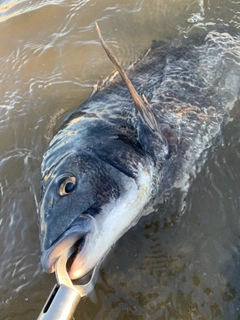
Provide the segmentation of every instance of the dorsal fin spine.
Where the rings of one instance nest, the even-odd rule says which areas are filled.
[[[118,71],[123,80],[127,87],[134,101],[136,109],[141,117],[143,122],[154,132],[156,132],[159,138],[164,145],[167,146],[167,142],[165,138],[162,134],[159,128],[157,121],[156,116],[152,107],[148,102],[145,96],[143,95],[144,102],[134,87],[131,81],[117,60],[109,49],[104,40],[101,34],[100,28],[99,27],[97,23],[95,23],[100,42],[103,48],[107,55]]]

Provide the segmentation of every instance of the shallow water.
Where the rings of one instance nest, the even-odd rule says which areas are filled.
[[[0,260],[0,319],[36,319],[55,282],[55,276],[46,274],[41,270],[36,207],[39,198],[40,170],[42,155],[55,129],[59,117],[77,106],[87,98],[93,85],[100,79],[106,77],[113,69],[98,42],[93,22],[98,21],[104,36],[124,66],[135,60],[143,50],[149,47],[153,39],[167,40],[186,36],[191,33],[222,28],[238,30],[240,26],[240,2],[236,1],[144,0],[128,1],[124,0],[78,1],[2,1],[0,5],[0,136],[0,195]],[[139,224],[122,237],[103,263],[93,299],[95,304],[88,298],[81,301],[75,315],[76,319],[240,319],[240,226],[239,222],[240,148],[240,103],[236,103],[231,115],[233,120],[229,122],[206,156],[206,162],[192,183],[186,198],[186,209],[181,218],[163,222],[162,211],[173,213],[178,210],[178,192],[156,213],[142,218]]]

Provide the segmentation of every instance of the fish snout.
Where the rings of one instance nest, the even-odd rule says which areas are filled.
[[[42,244],[43,248],[48,248],[43,250],[41,261],[42,266],[45,271],[49,273],[54,272],[55,268],[55,263],[60,256],[65,252],[74,246],[75,246],[75,251],[77,252],[81,251],[84,246],[86,236],[92,232],[93,227],[92,218],[86,216],[82,216],[77,218],[67,230],[54,242],[49,247],[49,243],[51,243],[51,236],[49,240],[49,234],[47,233],[44,234],[44,238],[42,240]]]

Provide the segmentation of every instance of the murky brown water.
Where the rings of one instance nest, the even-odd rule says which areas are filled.
[[[36,207],[39,196],[41,158],[60,115],[74,108],[87,98],[93,84],[112,71],[112,67],[99,44],[93,22],[98,21],[104,35],[123,65],[135,60],[144,49],[148,47],[153,39],[167,40],[200,30],[213,30],[219,25],[240,28],[240,1],[153,0],[117,1],[103,0],[99,1],[81,0],[15,1],[5,0],[0,3],[0,193],[0,280],[0,319],[36,319],[55,282],[55,276],[44,274],[39,263],[40,255]],[[239,221],[240,203],[239,193],[240,177],[240,102],[232,112],[233,121],[229,122],[215,146],[208,152],[207,161],[192,183],[186,201],[186,212],[179,220],[161,227],[159,213],[145,217],[118,242],[103,264],[95,292],[95,304],[88,298],[80,302],[74,319],[185,319],[240,319],[240,225]],[[167,210],[174,212],[177,202],[173,197]]]

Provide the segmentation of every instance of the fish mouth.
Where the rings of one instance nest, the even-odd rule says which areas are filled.
[[[74,248],[74,252],[70,259],[72,261],[68,271],[69,276],[72,280],[77,279],[83,276],[95,266],[89,266],[89,263],[87,263],[86,251],[85,247],[88,247],[88,243],[90,242],[92,237],[92,233],[90,230],[86,231],[85,229],[84,232],[79,224],[79,226],[75,224],[76,225],[71,226],[52,244],[50,248],[46,250],[42,253],[41,262],[43,268],[46,272],[51,273],[55,271],[55,264],[60,256],[71,248]]]

